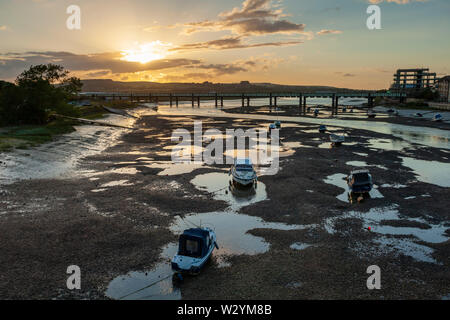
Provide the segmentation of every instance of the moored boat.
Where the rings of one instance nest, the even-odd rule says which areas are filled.
[[[279,121],[275,121],[274,125],[275,125],[276,128],[280,129],[281,127],[281,122]]]
[[[212,255],[214,248],[218,248],[216,236],[215,232],[209,228],[194,228],[183,231],[185,232],[180,236],[178,252],[172,260],[171,264],[174,271],[178,273],[186,273],[194,275],[198,274]]]
[[[373,110],[369,110],[367,114],[368,116],[368,118],[376,118],[376,114]]]
[[[257,175],[252,163],[250,159],[237,159],[231,169],[230,174],[232,175],[233,183],[236,187],[240,187],[245,188],[252,187],[257,181]]]
[[[319,128],[319,132],[321,133],[325,133],[327,131],[327,127],[325,125],[321,125]]]
[[[342,145],[343,142],[345,142],[345,136],[341,135],[331,134],[330,136],[330,140],[333,146],[338,146]]]
[[[433,117],[433,121],[438,122],[442,122],[443,120],[443,116],[441,114],[437,114]]]
[[[351,172],[347,179],[347,183],[349,187],[350,192],[355,194],[359,194],[368,193],[372,190],[373,186],[372,176],[368,170],[356,170]]]

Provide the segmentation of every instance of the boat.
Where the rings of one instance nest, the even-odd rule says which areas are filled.
[[[321,133],[325,133],[327,131],[327,127],[325,125],[321,125],[319,128],[319,132]]]
[[[423,114],[418,112],[413,115],[418,118],[422,118],[423,116]]]
[[[250,159],[236,159],[235,162],[230,171],[233,179],[233,183],[235,187],[239,187],[246,188],[251,187],[256,184],[257,180],[257,175],[255,170]]]
[[[367,194],[372,190],[373,186],[372,177],[369,171],[367,170],[356,170],[351,172],[349,176],[347,178],[347,183],[349,187],[350,193],[357,194]]]
[[[317,117],[318,117],[318,116],[320,113],[319,109],[317,107],[314,111],[314,116]]]
[[[269,132],[271,132],[271,131],[276,129],[276,125],[272,123],[272,124],[269,125]]]
[[[195,228],[191,229],[185,230],[179,239],[179,245],[178,252],[172,260],[171,265],[176,274],[184,273],[194,275],[199,274],[202,269],[210,258],[215,248],[219,249],[216,238],[215,232],[209,228]]]
[[[338,146],[342,145],[343,142],[345,142],[345,136],[333,134],[330,135],[330,140],[333,146]]]
[[[369,118],[376,118],[376,114],[373,110],[369,110],[367,114]]]
[[[279,121],[275,121],[275,123],[274,123],[276,127],[276,128],[280,129],[281,127],[281,122]]]
[[[443,120],[443,116],[441,114],[437,114],[433,117],[433,121],[438,122],[442,122]]]

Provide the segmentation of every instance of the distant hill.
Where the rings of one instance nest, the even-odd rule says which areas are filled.
[[[231,83],[227,84],[204,82],[206,83],[167,83],[145,82],[125,82],[115,81],[108,79],[94,79],[92,80],[82,80],[83,84],[83,92],[118,92],[151,93],[184,93],[188,92],[197,93],[208,93],[212,92],[229,93],[245,93],[250,92],[254,93],[281,92],[307,92],[328,91],[341,92],[356,91],[352,89],[331,87],[329,86],[302,86],[282,85],[267,83]]]

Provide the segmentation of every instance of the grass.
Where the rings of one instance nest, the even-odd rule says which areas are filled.
[[[0,133],[0,151],[3,152],[10,151],[15,148],[20,149],[26,149],[30,147],[36,146],[46,142],[53,141],[55,136],[75,131],[73,125],[74,123],[70,121],[60,120],[56,120],[46,125],[40,126],[33,126],[29,125],[25,126],[13,127],[4,128]]]
[[[74,125],[81,125],[74,121],[58,119],[44,125],[27,125],[21,126],[0,128],[0,152],[8,152],[17,149],[25,149],[52,141],[59,135],[69,133],[75,131]],[[91,120],[102,119],[108,114],[102,107],[102,105],[112,107],[118,109],[129,109],[134,108],[139,104],[126,101],[92,101],[92,106],[77,107],[78,117]]]

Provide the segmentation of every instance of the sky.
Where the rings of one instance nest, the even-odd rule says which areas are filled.
[[[322,85],[360,89],[381,89],[390,87],[395,69],[425,67],[441,76],[450,74],[450,44],[448,33],[450,29],[450,0],[134,0],[0,0],[0,79],[11,81],[29,66],[44,63],[60,64],[82,79],[110,79],[122,81],[185,82],[201,82],[228,83],[244,81],[299,85]],[[371,5],[377,5],[381,11],[381,29],[369,30],[366,23],[369,16],[366,9]],[[67,20],[74,23],[73,12],[67,13],[68,8],[74,5],[80,9],[80,29],[68,29]]]

